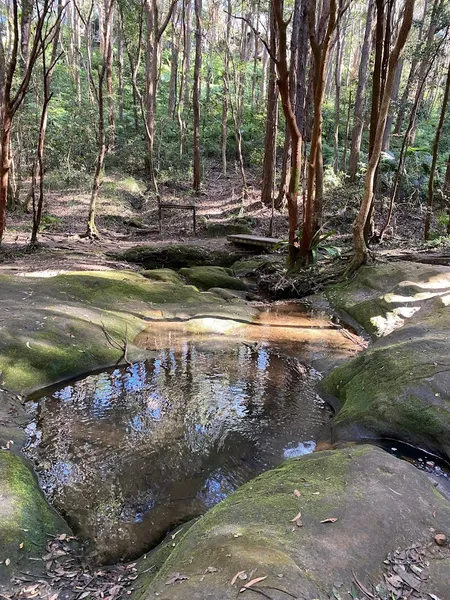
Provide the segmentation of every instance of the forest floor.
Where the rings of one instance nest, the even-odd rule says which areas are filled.
[[[225,234],[212,236],[211,227],[217,230],[220,225],[248,225],[254,235],[269,236],[272,210],[260,201],[260,178],[252,172],[248,172],[248,197],[243,201],[241,193],[241,180],[236,172],[224,177],[218,167],[211,166],[205,173],[203,189],[199,196],[194,195],[189,182],[174,181],[162,183],[160,189],[162,201],[182,205],[195,205],[197,212],[197,234],[193,233],[192,212],[167,209],[163,211],[162,232],[158,232],[158,213],[156,199],[146,192],[143,179],[119,173],[109,174],[101,187],[97,213],[97,223],[101,239],[94,241],[81,237],[85,233],[89,203],[89,178],[77,175],[64,178],[59,174],[49,174],[47,195],[38,247],[32,253],[28,249],[32,217],[30,212],[16,210],[7,214],[8,225],[0,255],[0,271],[13,273],[38,270],[91,270],[118,268],[131,268],[129,264],[116,261],[107,255],[137,245],[161,245],[175,243],[193,244],[215,249],[228,247]],[[324,233],[336,231],[328,243],[350,248],[351,238],[351,226],[357,212],[362,192],[362,182],[352,185],[342,185],[334,179],[326,188]],[[377,248],[383,253],[398,249],[412,249],[423,248],[421,239],[426,206],[417,199],[410,199],[397,207],[383,244]],[[287,237],[287,210],[274,211],[272,236],[281,239]],[[436,228],[438,234],[443,235],[445,227],[441,224],[443,211],[437,207]],[[378,208],[381,222],[386,211],[386,200],[380,200]],[[424,247],[436,249],[441,243],[439,238]]]

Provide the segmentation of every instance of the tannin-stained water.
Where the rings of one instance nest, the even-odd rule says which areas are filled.
[[[256,325],[222,326],[203,320],[200,333],[189,323],[154,323],[139,339],[140,345],[155,350],[154,358],[129,366],[91,375],[46,391],[44,395],[33,401],[36,416],[29,428],[28,456],[34,461],[42,487],[54,505],[67,519],[81,539],[86,540],[99,561],[109,561],[138,556],[154,545],[173,527],[203,513],[249,479],[288,458],[313,451],[320,431],[333,412],[317,395],[314,388],[320,374],[314,367],[317,361],[347,358],[358,350],[354,338],[333,327],[326,318],[309,315],[296,304],[286,304],[261,312]],[[228,334],[211,333],[217,329]]]

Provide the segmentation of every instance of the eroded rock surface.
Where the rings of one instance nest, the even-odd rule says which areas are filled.
[[[336,419],[333,428],[335,439],[354,439],[373,435],[394,437],[450,455],[450,268],[408,263],[392,263],[361,269],[351,283],[330,288],[327,293],[331,304],[351,315],[371,334],[375,341],[368,349],[353,360],[335,369],[324,382],[324,389],[342,400],[343,406]]]
[[[137,600],[219,599],[236,598],[239,588],[252,578],[263,577],[259,588],[275,600],[289,597],[328,600],[334,588],[345,598],[355,576],[367,586],[381,582],[385,559],[390,552],[416,544],[433,544],[434,531],[450,532],[450,505],[434,488],[425,475],[409,465],[374,447],[360,446],[337,451],[320,452],[289,461],[249,482],[195,523],[186,533],[182,532],[157,552],[148,556],[140,565],[142,571],[163,563],[156,576],[153,569],[141,576],[139,588],[133,597]],[[422,586],[442,599],[447,597],[449,581],[448,571],[440,569],[439,561],[430,559],[430,579]],[[238,573],[248,578],[231,583]]]

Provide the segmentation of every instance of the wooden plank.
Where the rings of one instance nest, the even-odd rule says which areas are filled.
[[[191,210],[195,210],[195,205],[180,205],[168,203],[161,203],[158,205],[162,208],[181,209]]]
[[[159,233],[163,232],[162,231],[162,209],[173,209],[192,210],[193,226],[194,235],[196,232],[196,205],[181,205],[170,203],[162,203],[158,198],[158,215]]]
[[[251,235],[239,234],[234,235],[228,235],[227,240],[235,244],[240,245],[246,245],[257,246],[261,247],[270,248],[282,241],[280,239],[264,237]]]

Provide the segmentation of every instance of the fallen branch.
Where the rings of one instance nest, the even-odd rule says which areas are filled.
[[[101,325],[102,330],[105,335],[106,339],[110,346],[122,352],[122,360],[129,366],[133,365],[128,359],[127,352],[128,354],[128,343],[127,324],[125,330],[125,338],[120,342],[113,337],[107,330],[102,320]]]

